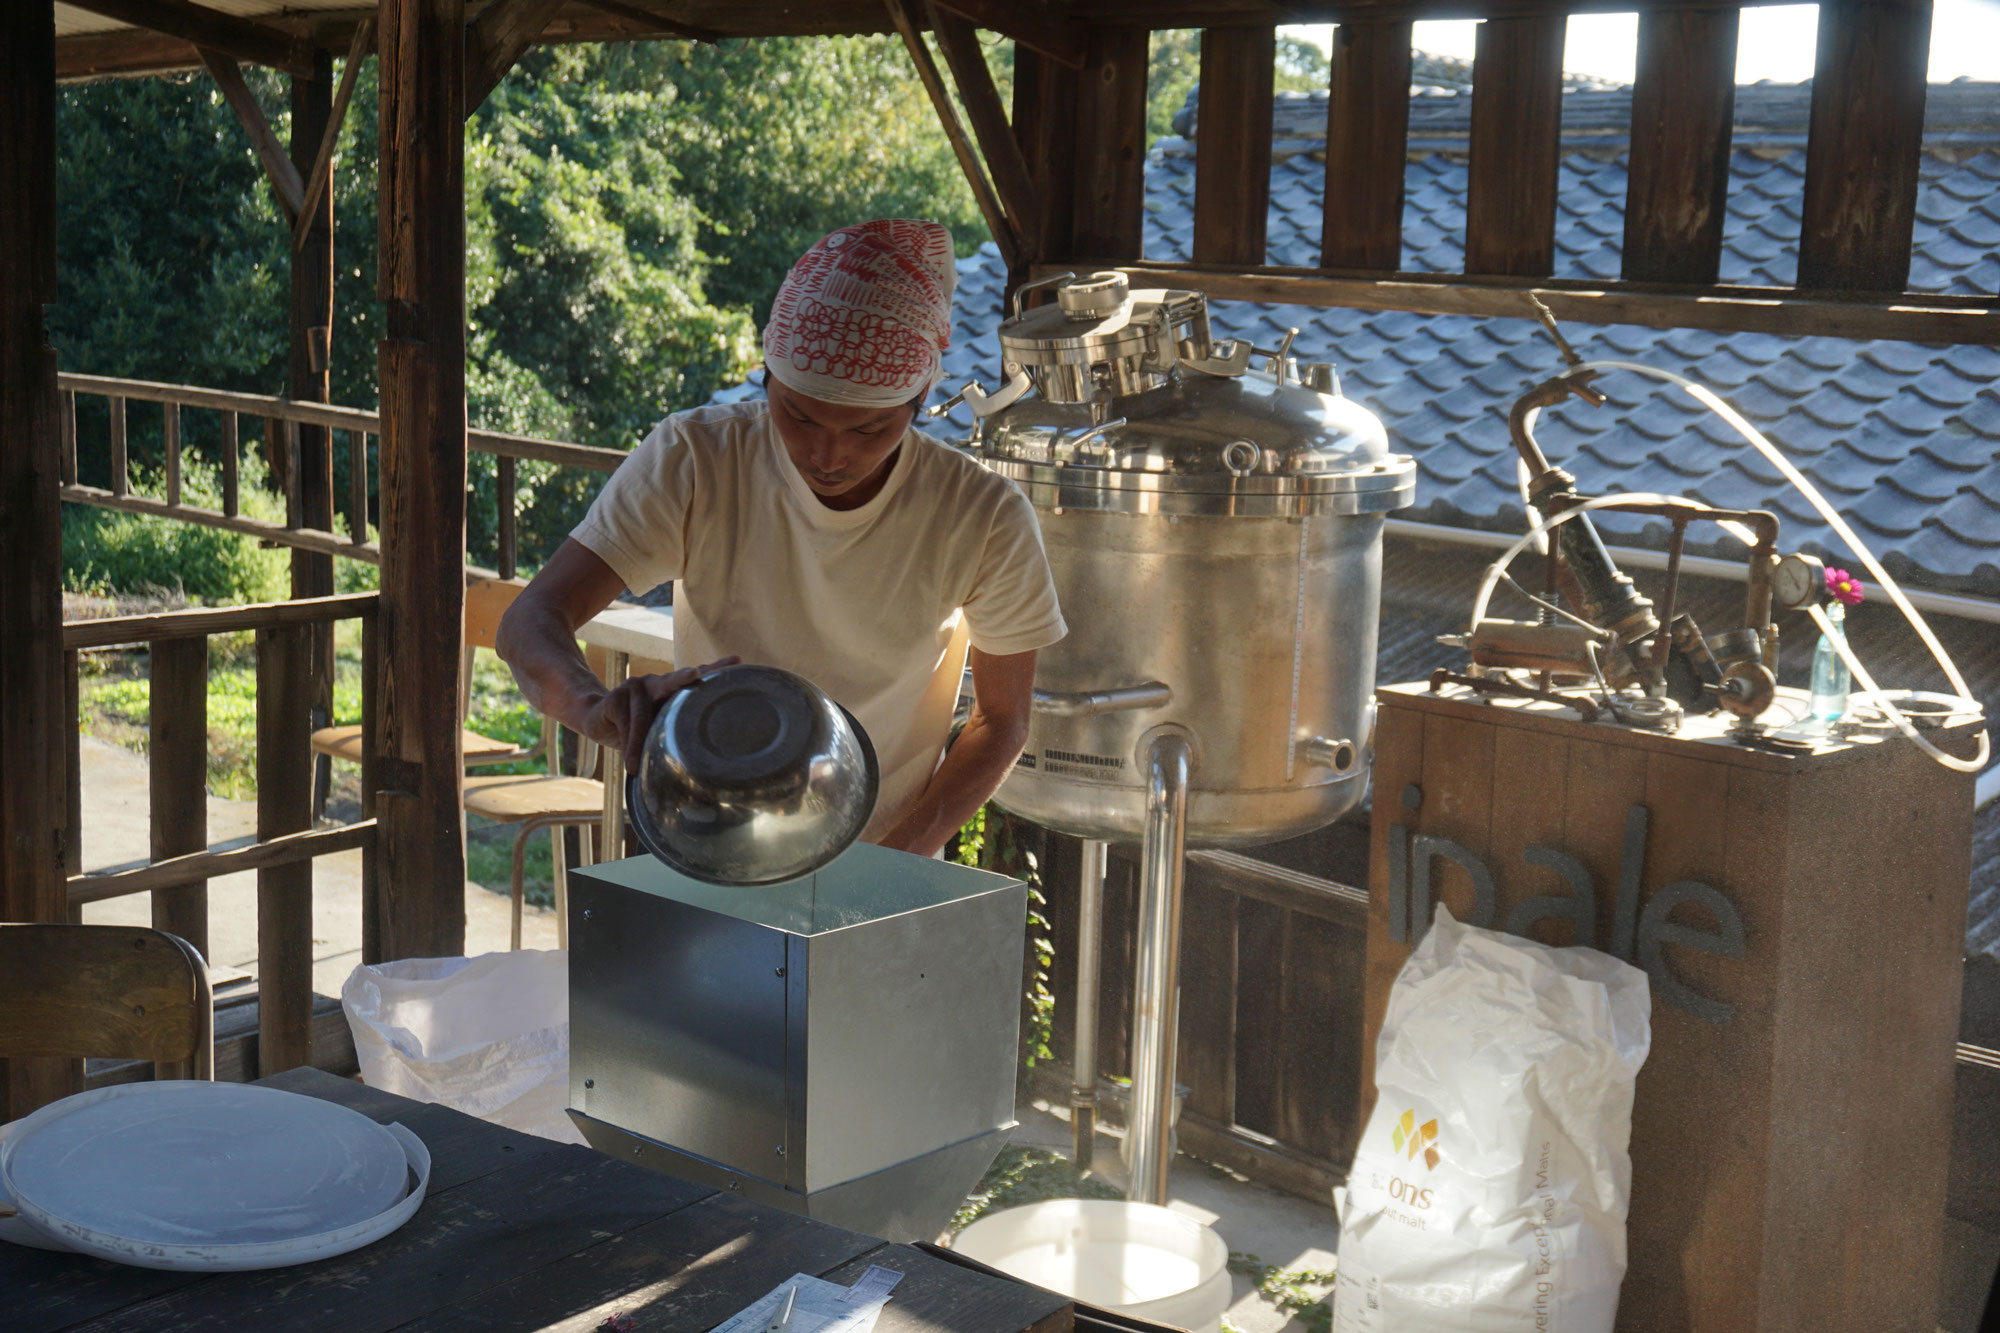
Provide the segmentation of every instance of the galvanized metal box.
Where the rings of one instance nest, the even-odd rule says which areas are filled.
[[[815,875],[763,888],[724,887],[688,879],[648,855],[570,872],[571,1116],[596,1148],[889,1239],[931,1239],[986,1169],[1012,1129],[1027,889],[1018,880],[859,843]]]

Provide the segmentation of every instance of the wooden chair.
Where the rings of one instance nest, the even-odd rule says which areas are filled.
[[[0,1058],[46,1056],[153,1060],[156,1078],[214,1079],[214,1007],[207,966],[198,951],[176,935],[140,927],[60,924],[0,924]]]
[[[499,621],[526,584],[519,580],[490,580],[469,585],[466,591],[463,659],[458,707],[461,720],[461,753],[465,766],[485,766],[535,760],[544,753],[542,743],[523,750],[507,740],[491,738],[463,724],[469,713],[471,683],[476,649],[494,649]],[[362,728],[358,724],[325,727],[312,732],[311,746],[314,753],[357,764],[362,759]]]
[[[586,830],[582,842],[585,864],[591,859],[589,830],[597,826],[604,816],[604,786],[597,778],[562,775],[559,770],[559,734],[554,720],[545,718],[542,748],[550,757],[548,775],[497,775],[469,777],[465,780],[464,808],[470,813],[516,828],[512,857],[510,949],[521,948],[526,846],[531,835],[545,828],[550,831],[559,946],[567,948],[566,859],[563,830],[569,826]]]

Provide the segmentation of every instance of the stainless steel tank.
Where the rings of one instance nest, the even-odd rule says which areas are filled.
[[[1293,367],[1288,350],[1213,340],[1204,296],[1188,291],[1132,290],[1121,274],[1059,280],[1056,301],[1023,313],[1019,299],[999,335],[1008,382],[997,392],[963,391],[981,423],[971,445],[991,468],[1017,481],[1035,505],[1070,634],[1040,655],[1028,745],[997,797],[1005,807],[1045,826],[1087,838],[1079,922],[1079,977],[1095,975],[1104,839],[1140,839],[1142,880],[1133,1009],[1130,1197],[1158,1204],[1167,1198],[1183,862],[1186,842],[1249,846],[1328,824],[1361,799],[1371,747],[1383,518],[1414,495],[1414,462],[1391,451],[1379,420],[1341,395],[1331,366]],[[1079,1163],[1087,1162],[1095,1100],[1095,987],[1079,986],[1073,1123]]]
[[[1185,731],[1195,754],[1184,830],[1190,843],[1256,845],[1325,825],[1356,804],[1365,786],[1379,606],[1381,536],[1385,514],[1410,503],[1415,465],[1390,451],[1381,422],[1335,389],[1330,367],[1308,367],[1302,383],[1280,349],[1263,355],[1273,370],[1252,369],[1254,348],[1212,345],[1204,297],[1187,291],[1130,291],[1122,275],[1102,274],[1062,285],[1055,302],[1010,318],[999,331],[1011,389],[973,402],[981,414],[977,449],[988,466],[1018,482],[1035,504],[1070,634],[1039,657],[1037,707],[1026,751],[998,795],[1002,805],[1042,825],[1089,838],[1136,839],[1144,830],[1148,790],[1140,740],[1164,725]]]

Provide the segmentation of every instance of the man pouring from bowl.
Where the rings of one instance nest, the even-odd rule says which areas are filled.
[[[956,277],[950,236],[938,223],[893,218],[842,228],[819,241],[794,266],[780,288],[764,333],[767,400],[702,407],[664,419],[616,471],[584,519],[505,614],[497,645],[531,704],[582,735],[621,749],[634,769],[646,731],[667,699],[713,666],[734,659],[779,666],[810,679],[857,716],[877,750],[882,788],[864,840],[932,856],[1001,783],[1027,738],[1036,652],[1066,634],[1031,504],[1012,484],[912,425],[942,371]],[[605,687],[577,651],[575,631],[627,588],[641,592],[672,579],[677,658],[707,664]],[[967,659],[976,696],[971,719],[947,755],[944,746]]]

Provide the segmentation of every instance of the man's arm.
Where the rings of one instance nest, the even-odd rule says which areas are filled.
[[[629,771],[636,768],[643,739],[665,699],[699,677],[708,667],[681,669],[668,674],[635,677],[609,690],[592,672],[576,643],[576,630],[611,603],[624,586],[622,578],[588,547],[568,538],[505,613],[497,632],[496,647],[531,705],[579,734],[623,751]]]
[[[999,786],[1021,752],[1028,734],[1037,652],[991,656],[974,647],[969,650],[975,700],[971,718],[904,818],[881,840],[881,845],[927,856],[936,854]]]

